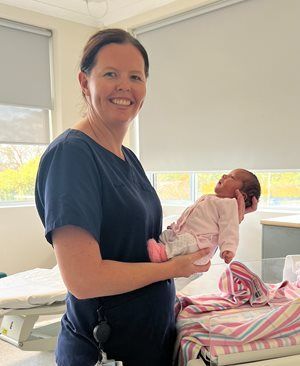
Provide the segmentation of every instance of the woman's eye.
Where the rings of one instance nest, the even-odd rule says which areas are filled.
[[[142,77],[138,75],[133,75],[130,77],[134,80],[142,81]]]
[[[114,72],[106,72],[104,75],[104,76],[109,77],[116,77],[116,73]]]

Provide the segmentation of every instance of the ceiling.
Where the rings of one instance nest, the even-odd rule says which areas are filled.
[[[109,26],[113,24],[119,23],[127,19],[147,13],[175,3],[180,3],[178,0],[0,0],[0,4],[8,5],[64,19],[93,26]],[[187,4],[191,1],[181,0],[181,5],[185,3]]]

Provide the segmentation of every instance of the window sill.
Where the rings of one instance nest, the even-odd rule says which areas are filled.
[[[300,214],[300,208],[298,209],[284,209],[266,208],[261,208],[263,209],[258,209],[257,212],[264,213],[271,213],[288,214],[286,215],[293,214]]]
[[[11,202],[7,203],[0,203],[0,209],[18,208],[31,207],[35,206],[35,203],[33,202]]]

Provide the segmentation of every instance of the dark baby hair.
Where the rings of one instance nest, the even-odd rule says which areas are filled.
[[[245,199],[245,204],[246,208],[251,207],[252,205],[252,199],[254,196],[258,200],[259,200],[261,193],[261,188],[260,184],[256,175],[249,171],[243,169],[246,174],[247,172],[248,178],[243,182],[243,186],[240,191],[246,193],[247,197]]]

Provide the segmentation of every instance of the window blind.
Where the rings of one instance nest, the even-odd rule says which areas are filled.
[[[50,47],[51,31],[19,23],[14,22],[4,19],[0,19],[0,47],[1,51],[0,84],[0,143],[9,144],[46,144],[50,142],[49,119],[49,111],[52,107],[51,88],[50,59]]]
[[[50,142],[49,119],[49,111],[47,110],[18,107],[4,106],[0,105],[0,143],[9,144],[47,144]]]
[[[188,13],[135,30],[136,35],[148,51],[150,60],[150,75],[148,83],[148,94],[143,108],[139,116],[139,146],[140,158],[145,168],[150,171],[200,171],[225,170],[241,167],[249,169],[300,169],[300,163],[300,122],[299,96],[300,92],[300,43],[298,39],[300,32],[300,2],[296,0],[245,0],[220,8],[206,6],[205,11],[200,8]]]
[[[14,22],[4,19],[0,19],[0,47],[1,51],[0,84],[0,104],[51,109],[52,107],[51,89],[49,44],[51,35],[51,32],[47,30]]]

